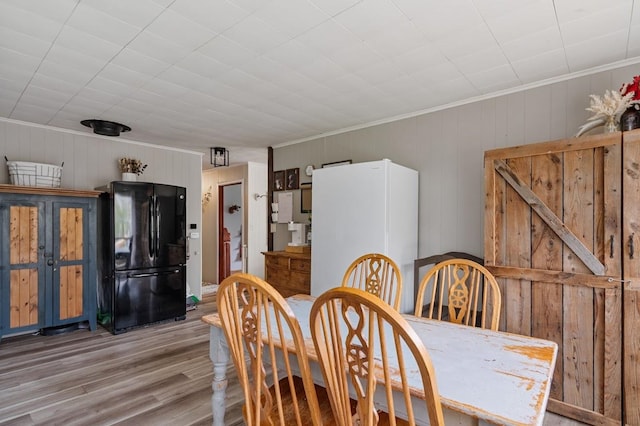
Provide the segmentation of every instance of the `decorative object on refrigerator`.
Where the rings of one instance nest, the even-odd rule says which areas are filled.
[[[135,177],[133,179],[129,178],[129,179],[125,178],[125,174],[134,174],[132,175],[137,176],[141,175],[148,166],[147,164],[143,164],[140,160],[132,158],[128,158],[120,158],[118,162],[120,172],[123,174],[122,180],[127,181],[132,180],[136,181]]]

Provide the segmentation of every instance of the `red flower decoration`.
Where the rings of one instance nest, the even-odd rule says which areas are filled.
[[[635,93],[631,100],[634,101],[640,101],[640,75],[634,77],[632,83],[627,83],[623,84],[620,90],[621,95],[624,96],[632,92]]]

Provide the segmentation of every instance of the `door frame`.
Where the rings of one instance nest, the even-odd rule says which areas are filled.
[[[217,212],[218,216],[217,233],[217,260],[218,264],[217,267],[218,283],[221,283],[226,276],[222,267],[225,261],[223,231],[225,227],[224,218],[224,208],[225,204],[224,197],[224,191],[225,187],[240,185],[241,201],[242,228],[245,228],[246,216],[246,212],[244,198],[244,181],[242,180],[231,181],[218,184],[218,199]],[[242,247],[246,246],[246,233],[243,229],[242,236]],[[245,256],[245,252],[241,255]],[[245,263],[243,260],[243,266]]]

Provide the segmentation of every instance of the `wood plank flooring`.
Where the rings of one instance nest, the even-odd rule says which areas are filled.
[[[208,357],[208,326],[200,321],[200,317],[215,310],[214,298],[210,297],[204,300],[196,310],[188,311],[186,321],[169,322],[138,329],[116,336],[101,328],[94,332],[80,330],[56,336],[25,335],[5,338],[0,342],[0,424],[23,425],[55,424],[74,425],[149,424],[196,425],[212,423],[211,402],[212,365]],[[233,392],[229,394],[237,399],[228,409],[228,424],[242,424],[240,396]],[[235,376],[229,380],[239,390]]]
[[[116,336],[101,328],[94,332],[80,330],[55,336],[26,335],[3,338],[0,344],[0,425],[210,425],[212,421],[211,404],[212,365],[208,356],[209,326],[200,321],[200,317],[215,311],[214,296],[206,296],[196,310],[188,312],[186,321],[170,322],[138,329]],[[241,390],[235,375],[230,368],[225,425],[243,425],[241,409],[243,403]],[[577,426],[582,424],[549,414],[544,423],[548,426]]]

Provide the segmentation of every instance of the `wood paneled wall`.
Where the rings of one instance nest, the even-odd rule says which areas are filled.
[[[483,211],[484,207],[483,178],[483,152],[490,149],[572,137],[591,114],[587,110],[590,94],[602,94],[608,89],[615,90],[638,73],[638,65],[630,65],[575,78],[413,117],[291,145],[274,146],[274,171],[313,164],[318,168],[324,163],[350,159],[354,162],[370,161],[385,158],[419,171],[419,256],[424,257],[451,251],[463,251],[483,257]],[[283,249],[289,236],[285,225],[279,225],[274,240],[274,249]],[[302,173],[301,182],[313,181]],[[299,210],[299,205],[294,197],[294,212]]]
[[[148,166],[138,180],[183,186],[187,188],[187,214],[188,224],[195,223],[201,230],[201,180],[202,156],[198,153],[166,147],[155,146],[121,138],[112,138],[99,136],[89,133],[69,132],[54,128],[0,118],[0,159],[4,156],[13,161],[28,161],[61,165],[64,161],[61,187],[72,189],[94,189],[121,178],[117,163],[118,159],[124,157],[133,157],[139,159]],[[191,239],[190,244],[190,258],[187,264],[187,281],[193,293],[200,297],[201,273],[201,254],[200,239]],[[8,169],[0,166],[0,183],[9,183]]]

